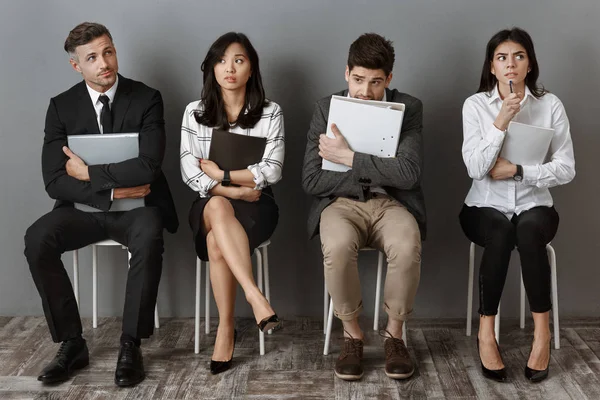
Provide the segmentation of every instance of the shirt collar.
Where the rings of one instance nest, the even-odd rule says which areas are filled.
[[[495,88],[490,92],[490,96],[488,100],[488,104],[492,104],[493,103],[497,100],[501,100],[497,84],[493,87]],[[528,97],[536,100],[540,100],[539,99],[535,97],[527,86],[525,86],[525,94],[521,102],[522,105]]]
[[[109,97],[109,104],[112,104],[113,101],[115,96],[118,85],[118,75],[114,84],[109,90],[104,93],[102,93],[98,92],[93,89],[86,83],[86,87],[87,89],[93,104],[95,105],[98,101],[99,97],[103,94]]]

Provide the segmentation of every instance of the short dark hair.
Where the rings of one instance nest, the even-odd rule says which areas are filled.
[[[244,107],[240,113],[234,125],[246,129],[254,127],[261,118],[263,109],[268,103],[266,98],[259,66],[259,56],[247,36],[242,33],[228,32],[220,37],[211,45],[201,66],[203,73],[203,86],[201,97],[203,109],[195,114],[195,118],[198,123],[210,127],[217,127],[224,130],[229,130],[230,125],[228,121],[220,86],[217,81],[213,69],[223,56],[230,45],[234,43],[240,44],[245,50],[248,56],[252,72],[246,86]]]
[[[535,53],[534,46],[531,36],[524,30],[514,26],[512,29],[505,29],[493,35],[487,45],[485,57],[480,81],[480,85],[477,92],[491,92],[498,83],[496,76],[491,73],[491,66],[496,48],[503,43],[509,41],[517,43],[524,47],[529,61],[529,71],[525,79],[525,84],[536,98],[541,98],[547,91],[536,83],[539,76],[539,67]]]
[[[356,66],[371,69],[382,69],[387,77],[392,72],[395,59],[395,54],[392,42],[375,33],[365,33],[353,42],[350,47],[347,64],[350,71]]]
[[[87,44],[95,39],[104,35],[108,36],[112,42],[112,37],[108,29],[103,24],[88,22],[83,22],[71,30],[64,44],[64,50],[70,54],[74,54],[76,47]]]

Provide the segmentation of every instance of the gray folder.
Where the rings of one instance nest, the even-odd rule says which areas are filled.
[[[139,148],[138,133],[120,133],[116,134],[97,134],[71,135],[67,136],[68,146],[72,152],[79,156],[87,165],[91,165],[115,163],[138,157],[139,153]],[[113,201],[109,211],[128,211],[132,209],[145,206],[144,199],[117,199]],[[75,208],[87,212],[100,212],[100,210],[84,204],[75,203]]]
[[[256,164],[261,161],[265,150],[266,142],[266,138],[233,133],[217,129],[213,129],[209,154],[209,159],[217,164],[221,169],[230,171],[246,169],[250,165]]]

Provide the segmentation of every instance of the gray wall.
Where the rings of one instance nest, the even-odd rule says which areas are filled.
[[[515,25],[525,28],[534,38],[541,68],[541,82],[562,99],[570,118],[577,163],[577,178],[568,186],[552,190],[562,220],[554,244],[557,252],[561,316],[600,316],[598,241],[600,237],[600,215],[596,212],[599,195],[596,175],[599,143],[598,126],[600,81],[595,73],[600,71],[600,3],[596,0],[559,0],[482,2],[478,0],[332,1],[255,0],[251,2],[179,0],[79,2],[2,0],[0,7],[0,228],[0,315],[41,315],[41,304],[23,255],[23,236],[26,228],[53,205],[43,188],[40,165],[44,120],[49,98],[77,83],[81,77],[71,69],[61,45],[70,29],[86,19],[106,24],[114,36],[122,73],[161,90],[165,103],[168,143],[164,168],[174,194],[182,226],[176,235],[166,235],[166,251],[158,304],[162,316],[193,316],[195,257],[186,216],[194,195],[181,181],[178,162],[179,130],[184,105],[199,97],[201,86],[200,64],[210,44],[221,34],[232,29],[248,34],[259,53],[268,96],[282,105],[285,114],[287,150],[283,181],[275,187],[282,214],[270,251],[272,303],[281,316],[322,315],[322,269],[319,243],[306,240],[305,223],[310,199],[302,192],[300,178],[306,133],[315,100],[345,87],[343,76],[348,46],[362,32],[375,31],[394,41],[397,57],[392,86],[420,98],[424,104],[426,170],[424,180],[430,235],[424,246],[421,284],[416,303],[416,317],[456,317],[465,316],[468,245],[456,218],[470,184],[461,157],[461,107],[464,100],[476,90],[486,42],[495,31]],[[100,249],[100,315],[120,315],[124,297],[126,254],[118,248]],[[360,259],[366,314],[373,314],[375,254],[364,254]],[[82,315],[91,316],[91,250],[81,250]],[[504,315],[517,315],[518,262],[513,260],[504,295]],[[250,309],[239,296],[237,315],[250,315]],[[65,266],[71,270],[71,254],[64,254]]]

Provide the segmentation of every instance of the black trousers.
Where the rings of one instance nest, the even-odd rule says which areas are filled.
[[[558,228],[559,217],[554,207],[537,207],[513,216],[511,220],[495,208],[485,208],[471,207],[464,205],[459,217],[462,228],[469,240],[484,248],[479,275],[479,290],[480,300],[479,315],[496,315],[507,274],[511,253],[516,245],[520,255],[523,281],[532,312],[541,313],[549,311],[552,307],[551,300],[551,270],[545,246],[554,238]]]
[[[137,338],[147,338],[152,334],[154,325],[154,311],[162,267],[163,239],[163,223],[158,207],[144,207],[125,212],[97,213],[86,213],[70,207],[60,207],[43,216],[28,228],[25,237],[25,253],[33,279],[41,297],[44,312],[53,340],[59,342],[82,335],[82,327],[78,308],[71,283],[61,259],[61,253],[81,248],[101,240],[111,239],[127,246],[131,254],[130,267],[127,280],[122,329],[124,334]]]

